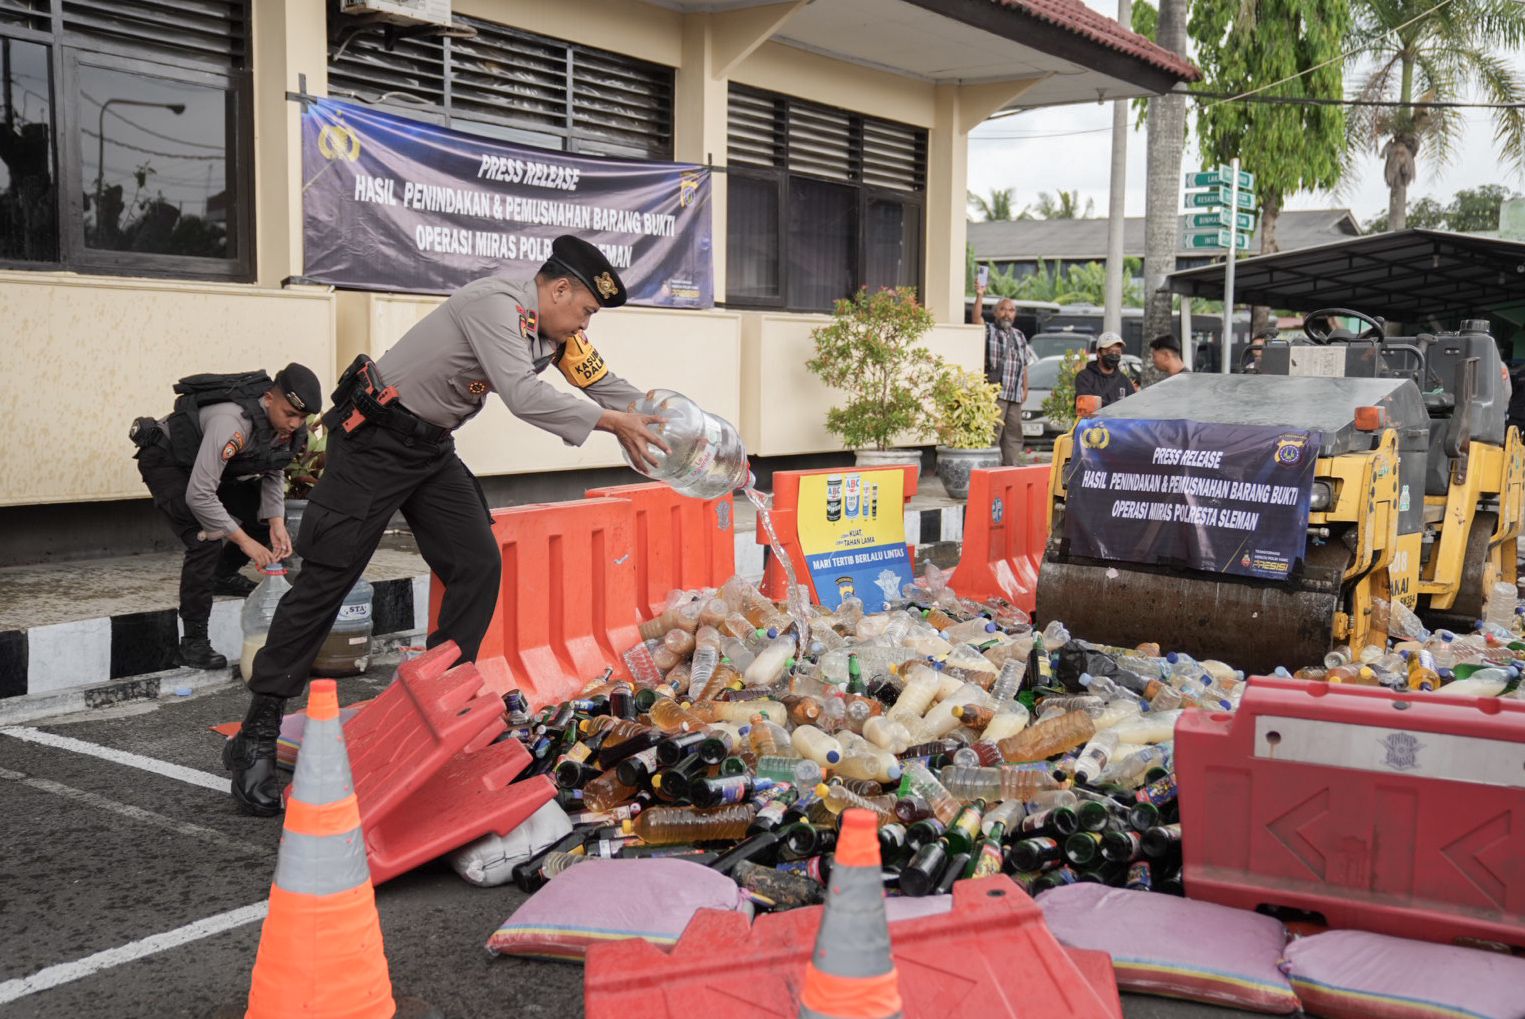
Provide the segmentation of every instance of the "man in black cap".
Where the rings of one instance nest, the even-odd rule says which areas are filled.
[[[208,625],[214,593],[244,597],[256,586],[238,572],[247,561],[261,568],[292,553],[284,518],[285,466],[306,449],[306,416],[320,411],[321,393],[317,377],[307,367],[293,362],[271,379],[264,371],[189,376],[174,385],[177,399],[172,413],[163,419],[139,418],[132,427],[139,472],[153,499],[186,549],[181,571],[179,612],[184,632],[177,654],[182,665],[200,669],[223,669],[228,662],[209,644]]]
[[[646,426],[660,419],[627,410],[644,393],[612,374],[583,334],[593,313],[625,303],[626,290],[613,267],[595,246],[568,234],[553,241],[552,256],[532,278],[485,277],[463,287],[406,333],[377,363],[361,355],[342,377],[330,410],[326,470],[311,496],[296,544],[304,565],[291,591],[283,597],[249,679],[252,701],[240,732],[223,750],[235,801],[244,812],[267,817],[282,809],[274,755],[285,700],[301,694],[318,651],[343,599],[369,560],[394,512],[401,509],[423,556],[446,591],[429,647],[453,639],[464,661],[474,660],[495,609],[501,568],[487,503],[475,478],[454,452],[452,432],[480,411],[494,391],[513,414],[578,446],[595,430],[612,432],[635,462],[653,464],[647,445],[667,448]],[[591,403],[554,388],[537,377],[553,364]]]

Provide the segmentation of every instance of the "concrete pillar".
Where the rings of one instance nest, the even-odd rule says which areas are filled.
[[[925,234],[926,238],[925,289],[922,300],[940,324],[962,324],[965,289],[965,258],[967,238],[968,134],[976,126],[1048,75],[1031,78],[974,85],[941,84],[935,87],[935,121],[928,138],[928,156]]]
[[[325,5],[309,0],[261,0],[252,10],[254,140],[255,240],[257,285],[276,289],[286,277],[302,273],[302,244],[300,104],[286,100],[286,91],[298,91],[298,76],[305,73],[309,93],[326,95],[327,35]]]

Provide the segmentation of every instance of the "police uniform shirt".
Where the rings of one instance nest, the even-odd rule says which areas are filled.
[[[1076,374],[1074,384],[1075,396],[1094,395],[1100,397],[1102,406],[1107,406],[1117,402],[1137,391],[1137,387],[1123,372],[1120,367],[1109,375],[1100,371],[1096,362],[1092,361]]]
[[[207,540],[225,536],[240,527],[218,498],[217,492],[228,464],[245,446],[254,434],[253,422],[237,404],[229,402],[209,405],[200,409],[199,418],[203,437],[190,476],[186,492],[186,503],[200,525]],[[261,477],[260,520],[267,520],[284,516],[285,479],[283,470],[273,470],[248,477]]]
[[[535,281],[487,277],[465,285],[413,327],[376,362],[384,385],[396,387],[399,403],[420,419],[453,431],[480,411],[490,393],[496,392],[514,415],[563,439],[569,445],[582,445],[599,420],[603,409],[624,410],[645,393],[607,370],[597,352],[580,336],[570,341],[558,358],[558,344],[537,334],[538,292]],[[574,385],[587,394],[598,406],[556,389],[537,376],[554,362]]]

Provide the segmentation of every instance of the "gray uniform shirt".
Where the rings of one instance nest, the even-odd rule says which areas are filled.
[[[185,493],[187,505],[201,526],[206,540],[225,536],[239,527],[216,495],[228,462],[254,435],[253,423],[240,407],[233,403],[219,403],[200,408],[199,418],[203,436]],[[284,516],[284,471],[274,470],[255,475],[261,478],[260,520],[266,520]]]
[[[384,383],[397,389],[400,403],[422,420],[453,431],[480,411],[489,393],[496,392],[514,415],[563,439],[569,445],[582,445],[599,420],[603,408],[623,410],[645,394],[611,372],[581,389],[599,406],[582,401],[537,378],[551,364],[559,345],[537,334],[538,293],[535,281],[487,277],[465,285],[413,327],[376,363]]]

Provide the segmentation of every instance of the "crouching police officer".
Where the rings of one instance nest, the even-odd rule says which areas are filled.
[[[395,511],[402,510],[424,559],[446,588],[435,631],[426,638],[429,647],[453,639],[464,661],[474,660],[496,606],[501,567],[487,503],[477,481],[456,454],[451,433],[480,411],[492,392],[518,417],[578,446],[595,430],[612,432],[635,462],[652,464],[647,445],[668,449],[646,426],[660,419],[627,411],[643,392],[615,376],[582,334],[594,312],[625,303],[626,288],[598,248],[568,234],[554,240],[551,257],[532,278],[485,277],[462,287],[405,334],[377,363],[362,355],[342,376],[326,421],[329,438],[325,471],[310,497],[297,541],[304,567],[275,613],[267,642],[255,659],[249,683],[253,698],[239,733],[225,745],[223,762],[232,775],[232,797],[245,813],[270,816],[283,809],[275,767],[276,743],[286,699],[302,694],[318,650],[345,596],[361,574]],[[545,384],[537,377],[554,364],[592,403]]]
[[[188,376],[173,387],[178,396],[171,414],[162,419],[138,418],[132,426],[139,472],[156,505],[186,548],[180,578],[179,612],[184,632],[177,654],[181,665],[201,669],[221,669],[228,663],[209,643],[208,624],[214,593],[244,597],[256,586],[237,572],[249,560],[261,568],[292,553],[284,518],[285,466],[306,449],[306,417],[320,409],[321,393],[316,375],[304,365],[290,364],[272,379],[263,371]]]

